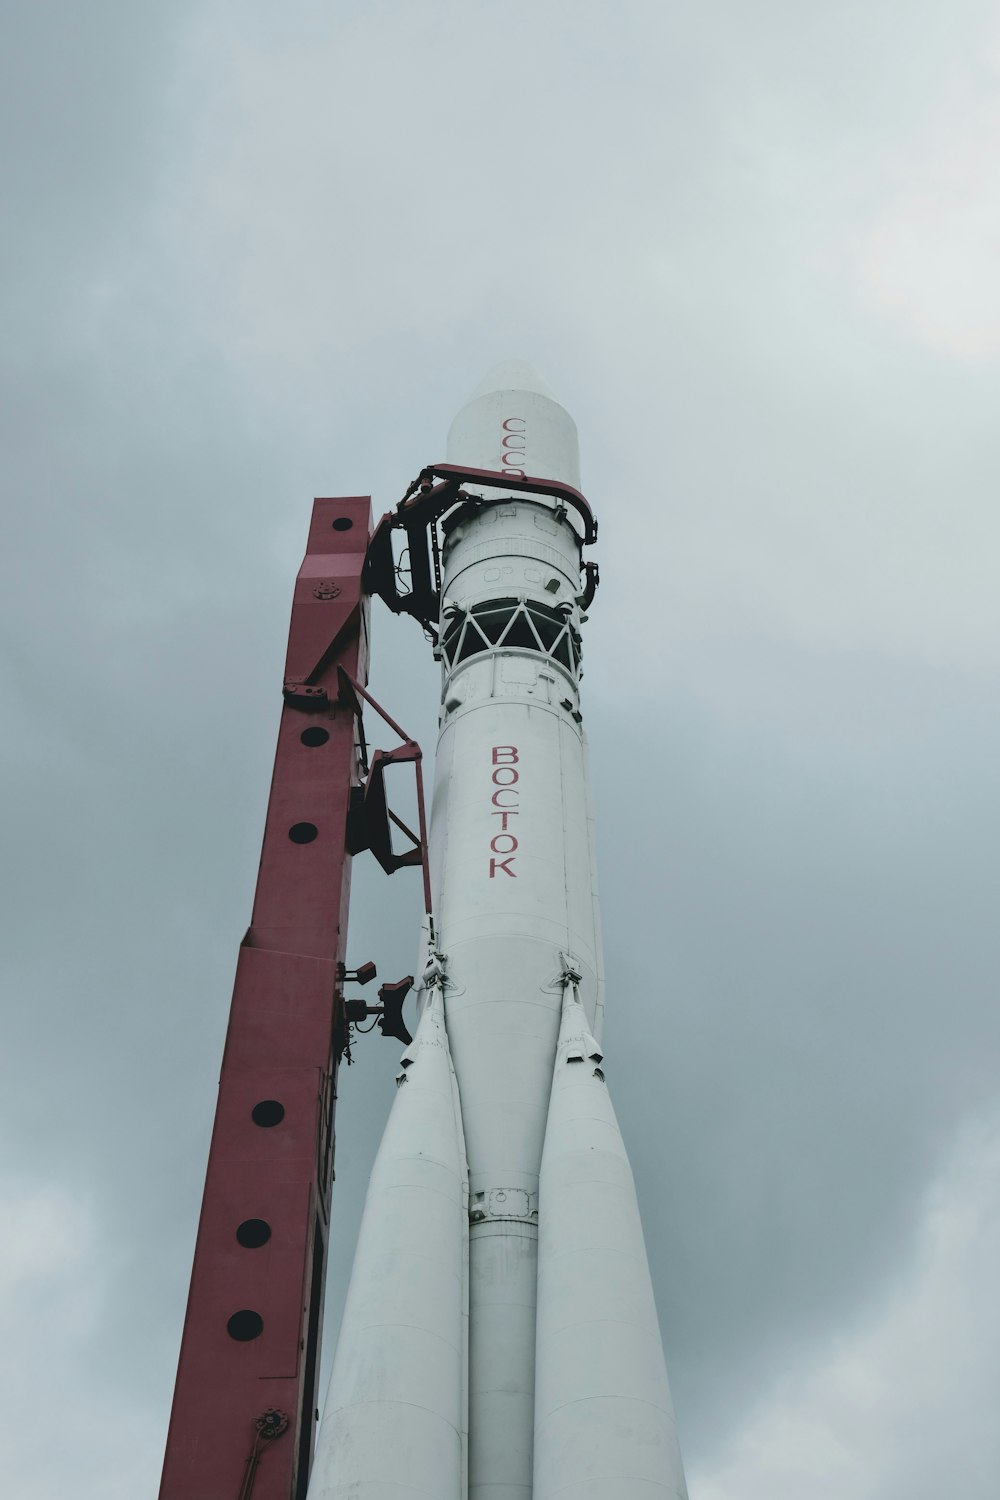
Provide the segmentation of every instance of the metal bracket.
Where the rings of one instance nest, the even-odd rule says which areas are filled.
[[[578,601],[583,612],[588,610],[594,599],[600,581],[599,566],[595,561],[587,561],[584,565],[585,584],[583,592]]]
[[[247,1460],[243,1479],[237,1500],[250,1500],[264,1447],[284,1434],[288,1427],[289,1421],[287,1414],[278,1408],[270,1408],[254,1419],[255,1439]]]
[[[376,1018],[371,1025],[377,1024],[383,1036],[395,1038],[408,1047],[413,1039],[402,1018],[402,1006],[413,984],[413,976],[407,976],[398,982],[382,985],[378,991],[380,1004],[372,1005],[361,999],[344,1000],[344,1015],[349,1024],[356,1025],[370,1017]]]
[[[560,982],[563,988],[578,985],[582,979],[582,969],[579,961],[571,952],[563,951],[560,955],[562,966],[560,977]]]
[[[419,865],[422,869],[425,912],[431,914],[431,900],[421,748],[386,712],[373,697],[342,669],[338,668],[338,704],[355,714],[363,744],[362,700],[373,708],[404,743],[390,751],[377,750],[373,753],[364,788],[354,788],[348,815],[347,844],[351,855],[369,848],[383,869],[390,874],[401,868]],[[391,764],[413,762],[415,770],[419,832],[415,833],[388,806],[385,784],[385,770]],[[411,842],[412,847],[397,855],[392,849],[391,825],[395,825]]]
[[[355,982],[363,986],[367,984],[377,976],[377,969],[375,963],[369,960],[355,969],[349,969],[342,963],[337,964],[337,977],[340,982]]]

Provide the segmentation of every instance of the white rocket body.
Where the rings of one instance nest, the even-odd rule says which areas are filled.
[[[556,500],[488,489],[486,505],[458,520],[444,547],[440,643],[443,691],[429,842],[437,938],[411,1073],[415,1094],[429,1017],[458,1085],[454,1136],[439,1109],[434,1130],[413,1115],[402,1125],[410,1079],[397,1102],[375,1167],[308,1500],[383,1500],[408,1494],[440,1500],[683,1500],[686,1494],[631,1173],[598,1064],[603,1007],[599,920],[587,756],[579,696],[581,597],[580,522]],[[453,422],[447,452],[452,464],[580,485],[576,428],[530,367],[510,361],[492,373]],[[409,1150],[448,1160],[446,1189],[408,1167],[411,1190],[387,1210],[385,1155],[398,1165],[401,1129]],[[432,1327],[437,1318],[450,1372],[433,1413],[425,1399],[429,1371],[415,1374],[414,1323]],[[454,1351],[455,1306],[452,1268],[467,1246],[465,1345]],[[401,1402],[413,1378],[415,1415],[377,1430],[380,1391]],[[353,1313],[368,1283],[381,1286],[387,1315]],[[427,1278],[419,1266],[421,1235],[433,1236],[440,1275]],[[455,1185],[467,1168],[467,1220],[454,1224]],[[586,1031],[586,1058],[566,1060],[574,1037]],[[419,1197],[443,1191],[449,1208],[421,1206]],[[457,1469],[452,1429],[469,1434]],[[423,1453],[439,1453],[439,1472],[426,1469]],[[458,1140],[465,1155],[458,1176],[452,1160]],[[453,1416],[456,1379],[462,1411]],[[395,1283],[385,1285],[393,1255]]]
[[[414,1040],[404,1055],[397,1095],[373,1169],[308,1494],[330,1500],[394,1500],[402,1493],[431,1496],[461,1495],[465,1460],[465,1384],[467,1241],[467,1182],[460,1113],[440,994],[434,990],[425,1006]]]

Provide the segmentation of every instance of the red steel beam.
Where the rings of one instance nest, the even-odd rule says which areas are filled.
[[[346,846],[347,807],[361,772],[353,710],[338,704],[338,667],[359,683],[367,682],[368,604],[360,583],[371,522],[370,497],[320,498],[314,504],[306,556],[295,585],[278,741],[252,920],[239,954],[159,1500],[303,1500],[313,1445],[331,1183],[341,998],[338,967],[345,959],[351,861]]]

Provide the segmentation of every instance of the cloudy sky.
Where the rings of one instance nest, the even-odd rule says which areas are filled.
[[[693,1500],[995,1500],[1000,1472],[1000,1012],[996,1003],[998,791],[997,405],[1000,362],[1000,5],[982,0],[700,0],[90,0],[3,6],[2,321],[4,1018],[0,1195],[0,1489],[18,1500],[131,1500],[156,1494],[235,956],[249,913],[276,726],[288,606],[314,494],[371,493],[380,512],[442,448],[449,419],[488,367],[508,354],[536,362],[578,420],[588,493],[602,521],[602,589],[589,626],[585,691],[595,767],[608,973],[609,1073],[639,1184]],[[390,1096],[395,1050],[370,1037],[342,1082],[330,1321],[334,1327],[366,1175]],[[350,954],[395,979],[414,963],[418,882],[358,865]],[[377,616],[373,689],[431,747],[436,672],[416,628]]]

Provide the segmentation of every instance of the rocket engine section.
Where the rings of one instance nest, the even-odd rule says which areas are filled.
[[[476,499],[445,520],[438,639],[443,681],[429,848],[436,925],[415,1046],[423,1050],[429,1017],[450,1054],[468,1185],[464,1344],[461,1355],[463,1462],[456,1470],[454,1440],[442,1438],[436,1475],[421,1437],[420,1464],[386,1459],[396,1429],[371,1430],[369,1396],[351,1397],[351,1383],[396,1390],[399,1371],[413,1369],[413,1331],[355,1318],[358,1265],[339,1343],[309,1500],[388,1500],[406,1493],[434,1500],[683,1499],[686,1495],[634,1189],[599,1067],[603,995],[593,822],[580,694],[583,605],[580,519],[560,500],[529,490],[535,480],[578,486],[577,435],[572,419],[530,367],[511,360],[493,371],[452,424],[448,463],[510,476],[512,489],[465,487]],[[402,1287],[425,1219],[439,1235],[448,1215],[423,1213],[412,1194],[397,1219],[384,1210],[388,1165],[399,1157],[399,1100],[376,1162],[358,1255],[377,1259],[383,1283],[395,1254]],[[425,1128],[426,1150],[444,1159],[443,1133]],[[590,1075],[582,1095],[573,1071],[578,1051]],[[615,1225],[586,1225],[589,1214],[615,1216]],[[449,1303],[447,1344],[453,1350],[454,1307]],[[349,1452],[349,1476],[336,1472]]]

